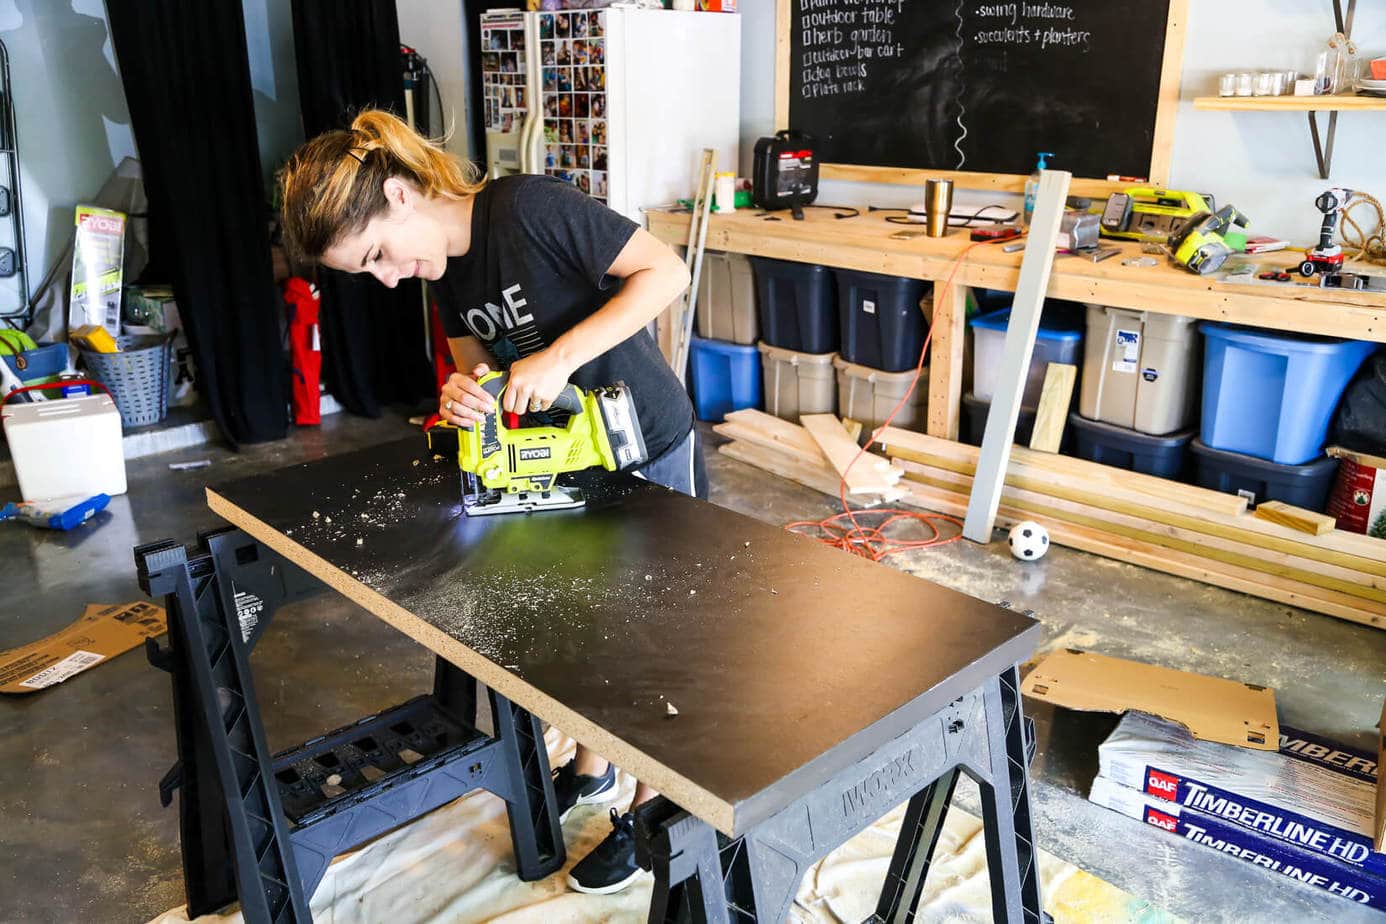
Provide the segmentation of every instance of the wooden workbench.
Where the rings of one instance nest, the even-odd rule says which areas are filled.
[[[1229,285],[1186,272],[1163,260],[1154,267],[1124,266],[1122,260],[1141,251],[1136,243],[1119,243],[1125,253],[1096,264],[1075,256],[1056,259],[1047,295],[1056,298],[1304,333],[1386,342],[1386,295],[1285,284]],[[966,231],[954,230],[946,238],[895,238],[896,233],[922,231],[922,227],[888,222],[885,213],[867,213],[839,220],[830,209],[807,209],[803,221],[792,221],[787,211],[768,215],[748,208],[729,215],[713,214],[707,236],[707,248],[934,281],[947,279],[960,255],[970,244]],[[1023,252],[1004,254],[998,244],[973,248],[962,260],[949,291],[935,301],[928,401],[928,434],[957,440],[963,380],[966,286],[1015,291]],[[686,212],[648,211],[648,229],[666,243],[682,247],[687,241],[689,216]],[[1262,255],[1263,263],[1287,266],[1297,261],[1297,252]]]

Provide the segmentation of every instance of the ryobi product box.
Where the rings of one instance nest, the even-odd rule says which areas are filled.
[[[1281,725],[1279,751],[1254,750],[1195,739],[1182,726],[1130,711],[1099,749],[1099,775],[1119,784],[1220,819],[1264,839],[1286,843],[1379,876],[1386,876],[1386,856],[1373,851],[1377,757]]]
[[[1196,404],[1199,341],[1195,319],[1090,305],[1086,309],[1086,342],[1080,392],[1080,414],[1088,419],[1159,436],[1183,429],[1191,422]]]
[[[1160,829],[1262,867],[1294,881],[1301,882],[1369,907],[1386,911],[1386,881],[1357,868],[1283,842],[1262,838],[1223,820],[1115,783],[1099,775],[1094,781],[1089,796],[1091,802]]]

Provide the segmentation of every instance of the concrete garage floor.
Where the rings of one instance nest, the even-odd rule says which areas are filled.
[[[142,922],[183,901],[176,810],[159,807],[156,782],[175,760],[169,680],[135,651],[45,693],[0,699],[0,922]],[[1386,633],[1058,548],[1039,564],[1020,565],[997,542],[985,547],[963,542],[897,557],[895,566],[976,596],[1034,611],[1046,628],[1045,647],[1078,647],[1273,686],[1284,722],[1368,747],[1386,688]],[[203,503],[202,486],[348,450],[414,433],[400,418],[367,421],[336,414],[323,427],[236,454],[216,445],[131,462],[129,494],[114,501],[107,521],[69,536],[10,526],[0,528],[0,649],[20,645],[66,626],[89,604],[139,600],[131,554],[134,544],[169,537],[189,543],[199,529],[220,525]],[[1096,748],[1116,719],[1031,708],[1041,730],[1034,768],[1037,834],[1041,847],[1190,921],[1380,920],[1366,911],[1088,804],[1084,794],[1096,770]],[[372,616],[330,593],[282,611],[255,653],[259,695],[272,748],[288,746],[422,691],[430,683],[432,656]],[[772,523],[829,515],[836,501],[708,451],[714,502]],[[172,473],[168,462],[211,458],[208,469]],[[967,783],[958,790],[962,804],[976,812],[975,790]]]

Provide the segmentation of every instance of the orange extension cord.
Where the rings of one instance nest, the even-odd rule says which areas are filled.
[[[874,432],[845,470],[839,482],[839,498],[844,512],[816,521],[797,521],[786,524],[785,529],[803,535],[808,535],[837,548],[878,562],[894,553],[943,545],[961,539],[962,522],[948,515],[889,508],[853,510],[847,502],[846,474],[865,455],[875,440]],[[932,337],[931,321],[909,388],[881,426],[890,426],[917,386]],[[975,248],[1002,241],[973,242],[958,254],[942,287],[936,287],[933,296],[936,305],[943,302],[964,259]],[[913,524],[928,530],[928,538],[900,538],[899,532],[910,527],[900,524]],[[942,539],[940,523],[951,523],[959,529],[956,534]],[[1006,243],[1013,242],[1019,238],[1010,238]]]

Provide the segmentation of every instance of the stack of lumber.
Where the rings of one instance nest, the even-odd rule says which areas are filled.
[[[838,495],[845,480],[847,494],[854,502],[867,507],[899,500],[904,492],[901,486],[904,468],[874,453],[859,454],[857,441],[836,417],[824,414],[803,416],[804,426],[797,425],[765,413],[749,409],[731,412],[714,430],[734,442],[721,446],[720,451],[738,460],[832,495]]]
[[[998,514],[998,525],[1008,527],[1024,519],[1044,524],[1057,544],[1359,623],[1386,628],[1386,541],[1334,529],[1318,534],[1254,515],[1243,498],[1058,455],[1033,451],[1013,446]],[[920,508],[964,517],[979,448],[889,427],[876,436],[888,457],[905,473],[892,500]],[[756,411],[739,411],[715,430],[734,441],[720,448],[727,455],[833,496],[839,495],[839,474],[806,429]]]

